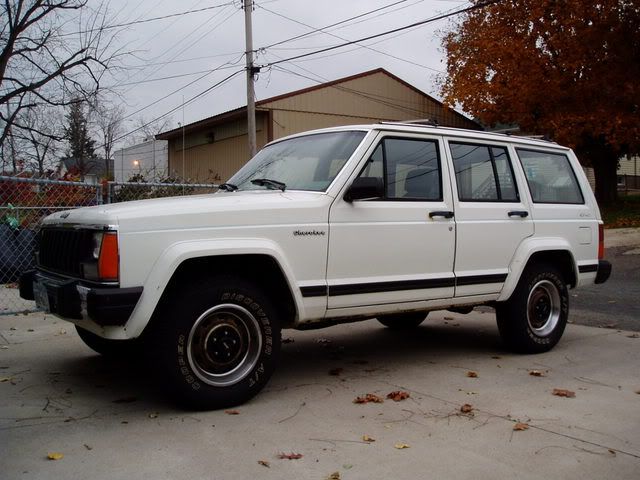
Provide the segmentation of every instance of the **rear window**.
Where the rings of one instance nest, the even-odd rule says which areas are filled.
[[[584,199],[574,172],[567,156],[563,154],[521,149],[517,149],[517,153],[520,159],[534,203],[583,204]]]

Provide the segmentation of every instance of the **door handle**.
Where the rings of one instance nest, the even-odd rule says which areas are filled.
[[[528,217],[529,214],[528,211],[509,211],[508,214],[509,217],[520,216],[518,217],[524,218]]]
[[[429,213],[429,217],[431,218],[438,217],[443,217],[447,219],[453,218],[454,216],[454,212],[452,211],[433,211]]]

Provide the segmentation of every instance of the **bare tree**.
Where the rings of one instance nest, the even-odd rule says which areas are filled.
[[[122,134],[124,130],[124,122],[125,108],[120,104],[110,104],[104,100],[98,100],[92,104],[91,116],[101,142],[101,146],[104,153],[104,163],[105,161],[104,171],[107,178],[111,178],[112,173],[111,166],[112,155],[115,143]]]
[[[128,145],[132,145],[155,138],[155,135],[173,128],[173,118],[170,116],[160,118],[156,120],[147,120],[142,116],[135,118],[133,123],[136,130],[137,128],[137,133],[129,137]]]
[[[101,86],[101,79],[108,68],[115,68],[124,53],[115,46],[115,30],[107,25],[107,11],[103,3],[92,9],[87,8],[87,0],[5,0],[0,6],[0,120],[0,144],[4,144],[8,136],[30,128],[21,121],[24,112],[31,110],[42,104],[59,107],[68,105],[79,98],[90,98]]]
[[[26,127],[17,131],[12,137],[17,138],[26,163],[25,167],[37,172],[41,178],[45,176],[47,171],[54,168],[59,147],[64,135],[63,119],[57,108],[44,105],[26,110],[18,117],[20,124]]]

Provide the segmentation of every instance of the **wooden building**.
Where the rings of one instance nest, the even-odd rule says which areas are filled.
[[[365,124],[383,121],[405,121],[423,119],[436,121],[439,125],[475,129],[481,129],[480,125],[385,70],[380,68],[256,102],[256,132],[258,150],[270,141],[292,134],[319,128],[351,124]],[[155,137],[160,140],[168,140],[168,162],[170,174],[198,182],[214,182],[227,181],[248,159],[246,107],[242,107],[159,134]]]

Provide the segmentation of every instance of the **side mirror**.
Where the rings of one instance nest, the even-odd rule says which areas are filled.
[[[384,196],[384,186],[382,178],[378,177],[357,177],[348,189],[344,196],[344,201],[351,202],[356,200],[380,198]]]

